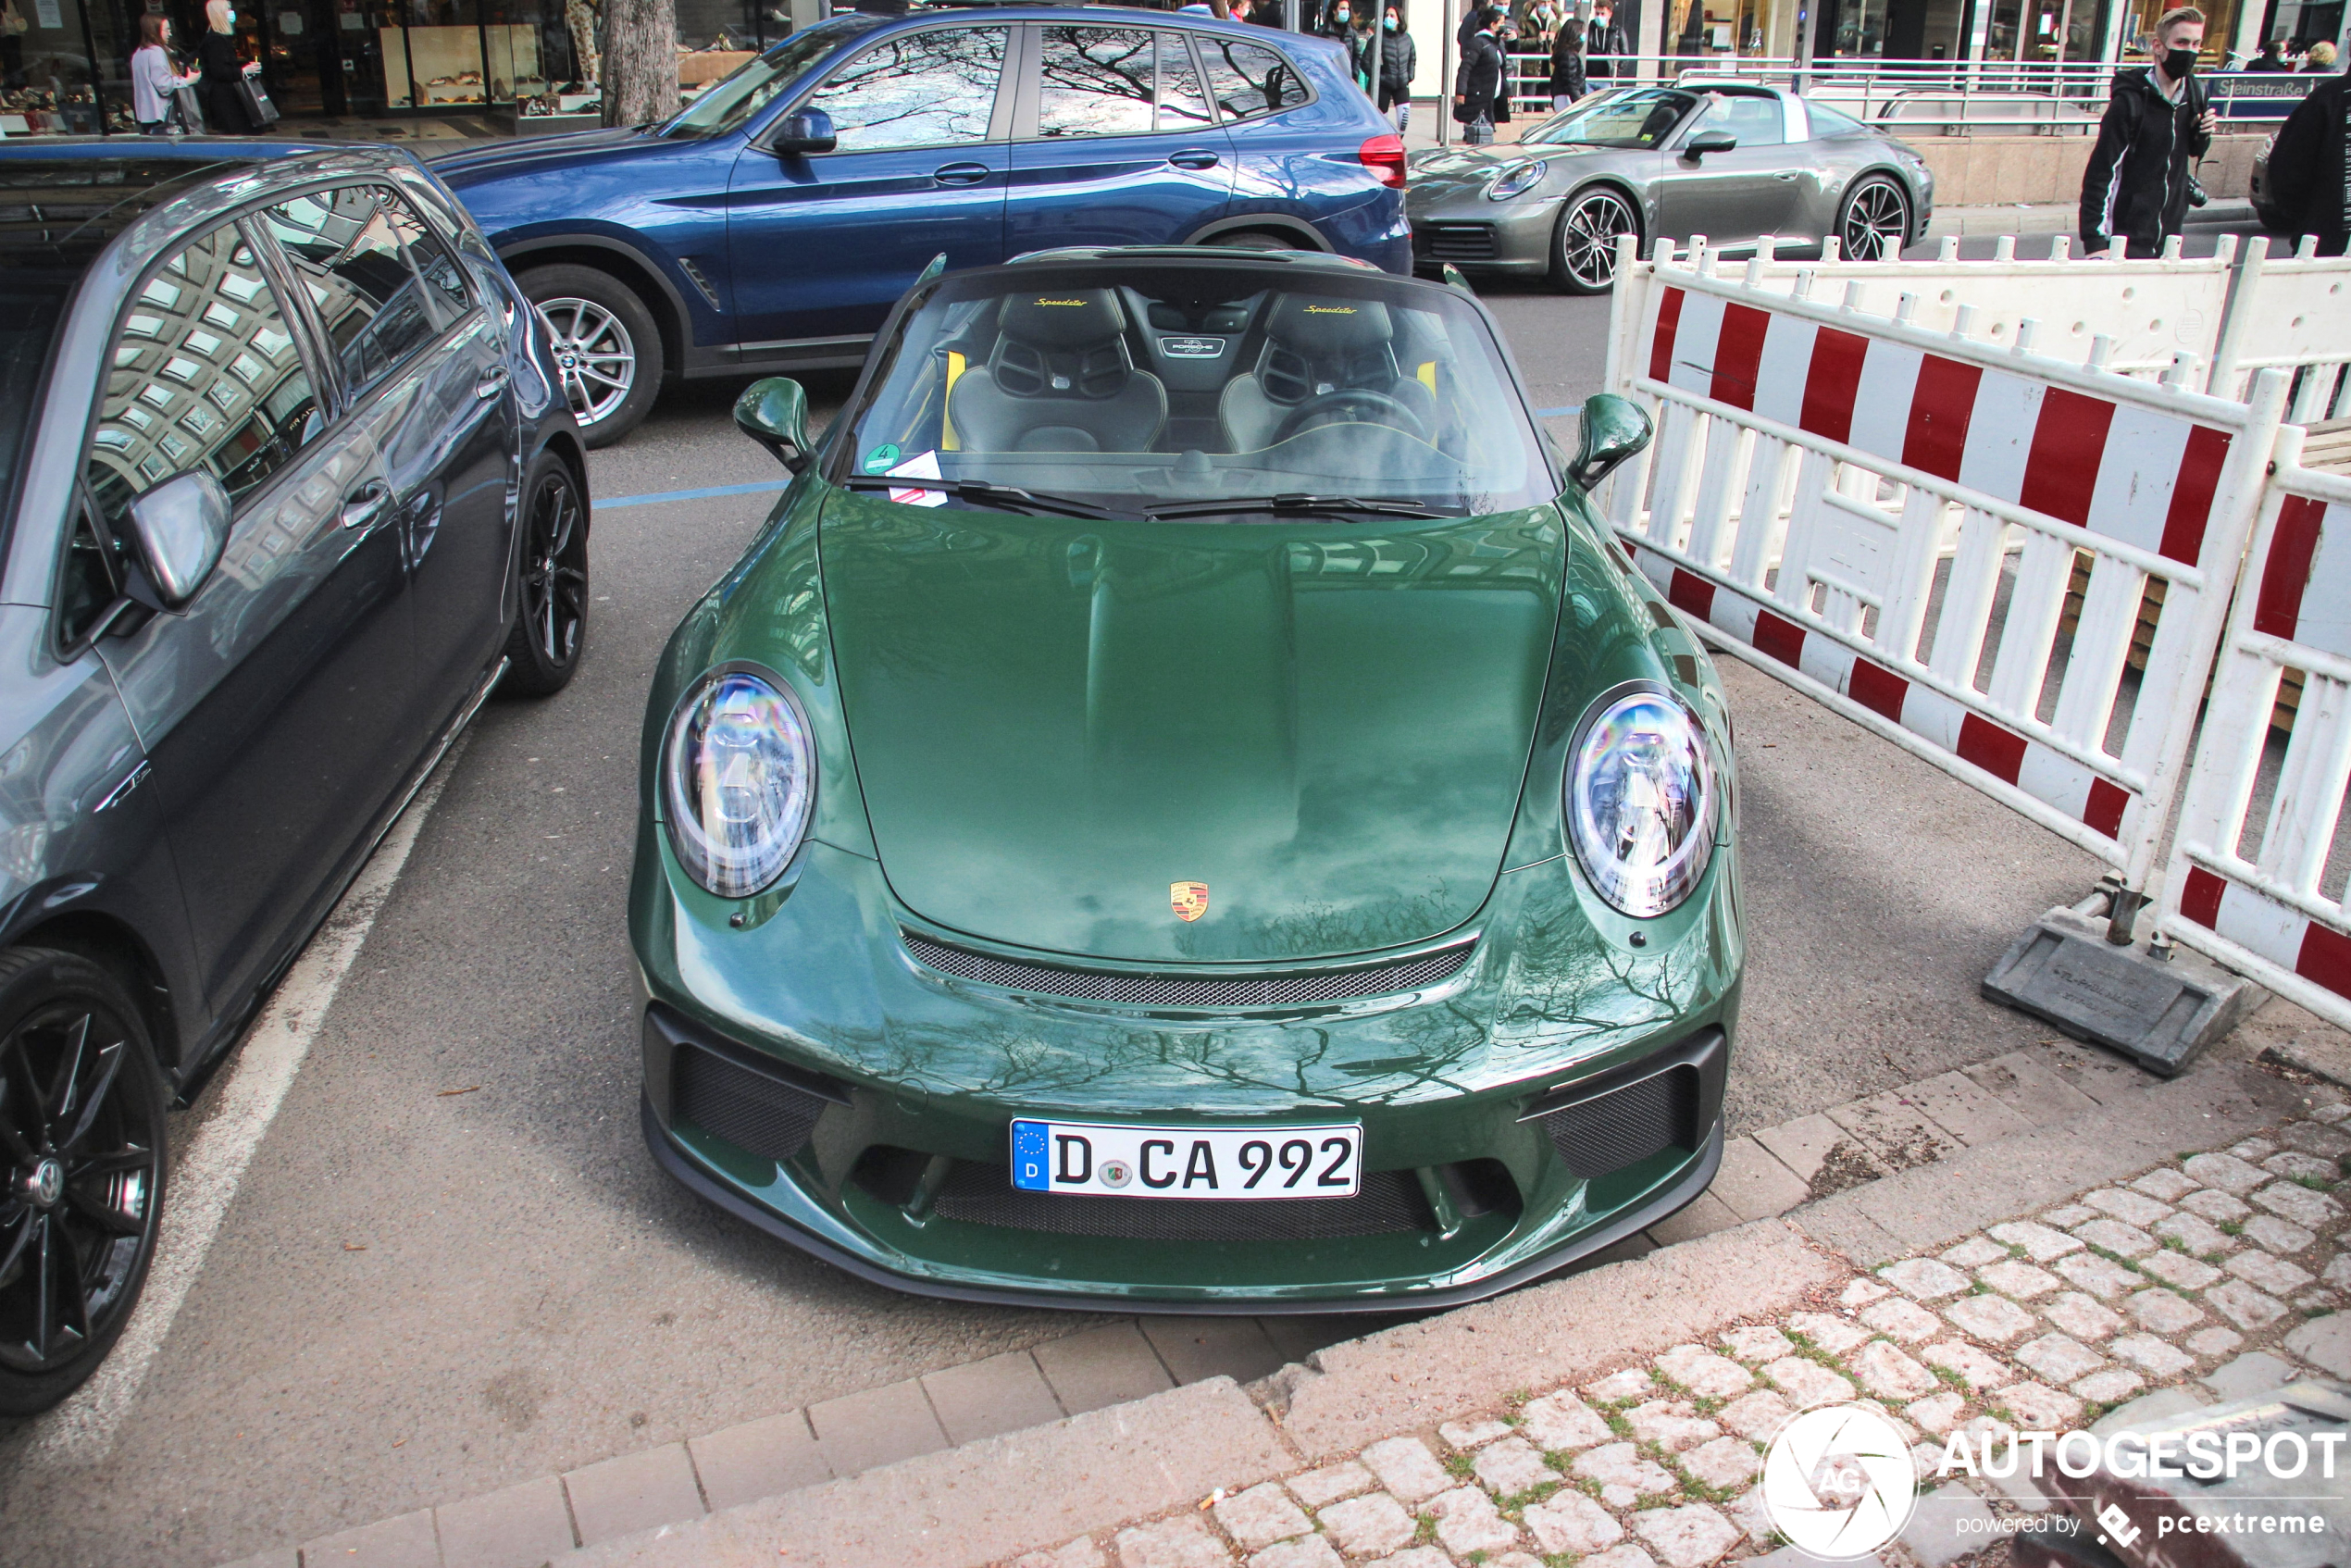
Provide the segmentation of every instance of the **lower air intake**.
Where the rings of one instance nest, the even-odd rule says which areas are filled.
[[[1063,998],[1188,1008],[1275,1007],[1344,1000],[1418,989],[1451,978],[1468,964],[1476,944],[1466,942],[1390,964],[1266,976],[1188,977],[1082,969],[1003,959],[904,932],[908,951],[921,964],[958,977]]]
[[[1310,1241],[1427,1230],[1433,1223],[1416,1177],[1409,1171],[1365,1173],[1358,1196],[1349,1199],[1195,1200],[1143,1199],[1030,1192],[1013,1188],[1006,1171],[995,1165],[959,1161],[936,1200],[936,1212],[952,1220],[1003,1228],[1100,1238],[1166,1241]]]
[[[1611,1175],[1671,1147],[1695,1151],[1699,1139],[1700,1072],[1696,1065],[1678,1065],[1647,1076],[1618,1089],[1564,1106],[1539,1118],[1565,1165],[1577,1177],[1591,1180]]]
[[[686,1045],[678,1050],[674,1059],[673,1106],[675,1115],[753,1154],[781,1162],[802,1151],[827,1101],[707,1051]]]

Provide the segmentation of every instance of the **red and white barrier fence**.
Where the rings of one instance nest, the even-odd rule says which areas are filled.
[[[2228,302],[2206,386],[2213,394],[2238,399],[2249,395],[2252,375],[2264,367],[2295,371],[2295,383],[2287,412],[2289,421],[2303,426],[2351,415],[2351,257],[2318,258],[2315,237],[2308,237],[2293,256],[2271,258],[2266,239],[2252,241]]]
[[[1780,287],[1759,259],[1738,280],[1660,258],[1620,300],[1610,388],[1658,408],[1659,434],[1647,454],[1620,469],[1603,504],[1636,562],[1713,641],[2107,860],[2134,893],[2146,888],[2196,716],[2192,691],[2213,658],[2288,388],[2283,373],[2262,372],[2249,405],[2187,391],[2181,369],[2158,383],[2034,354],[2029,317],[2009,349],[1972,341],[1965,310],[1945,333],[1884,316],[1814,302],[1820,271]],[[2122,697],[2124,670],[2151,579],[2164,588],[2137,702]],[[2070,639],[2059,628],[2077,558],[2089,561],[2088,585]]]
[[[2166,875],[2159,927],[2165,934],[2345,1027],[2351,1027],[2351,915],[2323,886],[2351,772],[2351,479],[2302,468],[2304,431],[2290,426],[2281,431],[2254,545],[2231,614]],[[2287,671],[2305,678],[2281,765],[2270,778],[2263,765],[2271,742],[2271,715]],[[2247,854],[2248,828],[2264,784],[2270,795],[2265,817]]]

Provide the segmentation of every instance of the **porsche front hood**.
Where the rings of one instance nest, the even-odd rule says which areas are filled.
[[[1013,945],[1122,960],[1219,963],[1302,960],[1394,947],[1449,932],[1481,907],[1499,869],[1522,786],[1555,627],[1565,542],[1551,508],[1469,519],[1127,523],[908,507],[852,492],[830,500],[821,528],[825,595],[852,748],[884,873],[900,900],[938,925]],[[1180,919],[1175,884],[1205,884],[1205,913]]]

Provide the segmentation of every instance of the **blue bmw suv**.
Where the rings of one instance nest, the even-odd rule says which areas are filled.
[[[667,380],[858,365],[889,308],[936,255],[956,269],[1066,245],[1206,244],[1321,250],[1403,273],[1412,266],[1401,142],[1354,82],[1338,43],[1198,17],[1088,6],[1022,5],[835,16],[767,50],[665,123],[519,142],[434,160],[547,321],[576,417],[590,444],[606,444],[637,425]]]

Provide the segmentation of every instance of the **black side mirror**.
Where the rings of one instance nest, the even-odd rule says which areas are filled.
[[[740,394],[734,407],[734,420],[742,432],[765,446],[791,472],[798,474],[810,464],[813,454],[807,433],[806,394],[799,382],[788,378],[766,378],[753,383]]]
[[[777,154],[788,156],[830,153],[837,147],[836,131],[829,115],[821,110],[804,109],[787,116],[769,144]]]
[[[178,611],[191,601],[219,562],[230,529],[231,508],[226,491],[211,473],[197,468],[176,475],[133,500],[129,510],[131,541],[136,559],[163,610]]]
[[[1693,136],[1684,147],[1684,156],[1693,160],[1699,160],[1707,154],[1726,153],[1736,148],[1737,139],[1733,133],[1721,131],[1708,131]]]
[[[1652,439],[1652,423],[1646,412],[1632,401],[1615,394],[1594,394],[1582,404],[1578,451],[1567,469],[1566,479],[1578,489],[1588,493],[1620,464],[1643,450]]]

